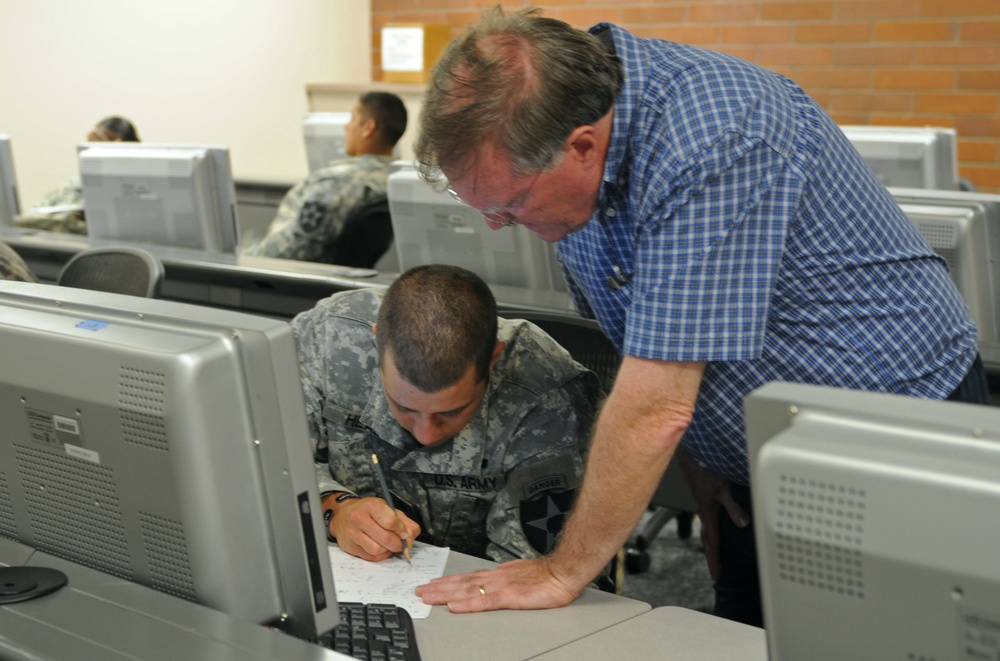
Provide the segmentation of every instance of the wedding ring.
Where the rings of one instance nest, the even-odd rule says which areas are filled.
[[[478,587],[480,595],[483,596],[487,595],[486,594],[486,590],[483,585],[479,585]]]

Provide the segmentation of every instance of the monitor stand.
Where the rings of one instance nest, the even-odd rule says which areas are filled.
[[[55,591],[67,584],[69,578],[62,572],[51,568],[19,566],[15,567],[0,567],[0,604],[16,603],[29,600]]]

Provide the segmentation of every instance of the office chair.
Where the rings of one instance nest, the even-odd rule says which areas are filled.
[[[526,309],[502,308],[499,315],[505,318],[522,318],[536,324],[567,350],[573,358],[596,374],[606,394],[611,391],[621,358],[616,349],[595,321],[582,318],[571,312],[546,312]],[[650,562],[648,547],[666,524],[676,518],[678,522],[678,535],[683,539],[690,538],[695,506],[677,462],[672,462],[665,473],[649,505],[652,514],[625,545],[623,557],[623,568],[630,573],[641,573],[648,570]]]
[[[357,208],[345,221],[344,225],[336,241],[326,249],[318,261],[332,264],[362,268],[373,268],[390,246],[393,239],[393,232],[388,202],[385,195],[374,195]]]
[[[58,285],[101,291],[126,294],[150,298],[158,298],[164,277],[164,268],[159,259],[145,249],[128,246],[88,248],[73,256],[60,271],[57,281]]]

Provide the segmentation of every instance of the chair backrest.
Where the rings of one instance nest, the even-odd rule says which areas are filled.
[[[595,373],[598,377],[606,394],[610,393],[622,358],[612,343],[603,333],[596,321],[580,318],[573,312],[544,312],[521,309],[501,309],[499,314],[506,319],[521,318],[532,322],[544,330],[568,351],[574,359]],[[674,460],[667,469],[651,501],[651,505],[666,507],[681,511],[694,512],[696,508],[678,462]]]
[[[568,351],[575,360],[595,373],[599,379],[605,393],[610,393],[621,359],[619,353],[595,321],[583,318],[570,311],[562,312],[547,312],[523,309],[503,309],[499,311],[500,316],[507,319],[524,319],[537,325]]]
[[[58,285],[139,296],[158,299],[164,276],[164,267],[158,258],[143,248],[127,246],[117,246],[85,249],[73,256],[62,269],[57,280]]]
[[[362,268],[373,268],[390,246],[393,239],[393,230],[388,202],[385,195],[374,195],[356,208],[346,220],[337,239],[318,261],[334,264]]]

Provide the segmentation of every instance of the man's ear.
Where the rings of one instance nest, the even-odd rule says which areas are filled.
[[[363,123],[361,129],[362,135],[366,138],[372,138],[375,134],[378,128],[376,120],[372,117],[368,117]]]
[[[505,342],[499,340],[495,345],[489,368],[491,372],[493,370],[505,346]]]
[[[587,124],[576,127],[567,138],[566,143],[567,151],[575,158],[581,162],[588,163],[599,157],[598,141],[595,126]]]

